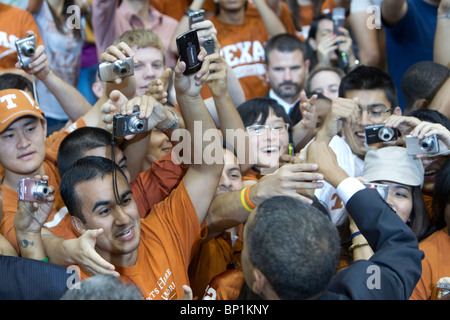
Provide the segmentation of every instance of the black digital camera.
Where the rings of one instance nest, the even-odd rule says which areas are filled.
[[[382,142],[394,141],[398,139],[399,134],[398,129],[385,127],[384,125],[376,125],[372,126],[369,126],[365,127],[365,131],[366,143],[370,145],[371,144]]]
[[[139,119],[139,110],[131,115],[122,115],[118,114],[113,116],[113,132],[116,137],[123,137],[127,135],[137,134],[143,132],[147,131],[148,127],[148,119]]]

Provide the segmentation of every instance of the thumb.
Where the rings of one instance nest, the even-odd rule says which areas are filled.
[[[90,229],[86,231],[83,235],[83,237],[86,237],[88,241],[92,243],[95,246],[96,241],[98,237],[102,234],[103,234],[104,230],[101,228],[99,229]]]

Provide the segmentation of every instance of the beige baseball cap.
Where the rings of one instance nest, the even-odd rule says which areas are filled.
[[[378,181],[388,181],[411,186],[422,186],[424,181],[424,169],[421,160],[413,158],[413,156],[408,154],[407,149],[403,147],[391,146],[370,150],[365,157],[364,163],[363,178],[371,182]]]

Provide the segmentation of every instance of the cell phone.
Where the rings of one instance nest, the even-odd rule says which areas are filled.
[[[345,26],[345,8],[339,7],[337,7],[333,9],[332,14],[332,19],[334,23],[334,34],[339,35],[342,33],[338,29]]]
[[[367,187],[365,188],[369,188],[376,189],[377,191],[380,195],[386,202],[387,199],[389,186],[384,184],[370,183],[362,183]]]
[[[205,49],[207,53],[207,55],[214,53],[214,39],[212,38],[206,38],[202,45]]]
[[[177,47],[180,58],[181,61],[185,62],[186,66],[186,70],[184,72],[185,75],[190,75],[196,72],[201,69],[202,63],[197,57],[200,51],[200,47],[196,30],[191,30],[182,34],[176,38]]]
[[[111,82],[117,79],[126,77],[134,74],[134,67],[133,62],[131,57],[129,57],[124,60],[118,60],[112,63],[108,62],[103,62],[99,64],[98,69],[98,73],[99,79],[103,82]]]
[[[405,135],[405,141],[407,150],[410,155],[425,154],[433,154],[439,152],[439,143],[437,135],[433,135],[426,138],[420,140],[416,137],[409,135]]]
[[[200,10],[189,13],[189,24],[191,30],[192,28],[192,24],[206,20],[205,19],[205,10],[201,9]]]
[[[17,187],[18,197],[18,201],[37,202],[44,202],[47,196],[49,195],[50,189],[48,186],[48,182],[43,180],[37,180],[28,178],[24,178],[19,180],[18,189]]]
[[[36,37],[35,35],[31,35],[17,40],[16,39],[15,43],[18,59],[22,68],[24,69],[28,69],[29,68],[30,58],[35,55],[36,47]]]

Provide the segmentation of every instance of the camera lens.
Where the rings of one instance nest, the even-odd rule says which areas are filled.
[[[394,135],[394,132],[392,128],[388,128],[384,127],[380,129],[378,135],[379,139],[383,141],[390,141]]]
[[[121,61],[117,61],[115,64],[114,72],[119,75],[122,76],[126,75],[128,73],[129,69],[129,65]]]
[[[49,194],[49,188],[47,185],[41,184],[36,184],[33,189],[33,195],[35,198],[36,199],[41,201],[45,199]]]
[[[34,55],[35,53],[35,48],[33,44],[31,43],[24,43],[21,49],[21,52],[25,55],[29,57]]]
[[[145,126],[145,121],[140,119],[136,116],[134,116],[130,119],[129,124],[129,130],[134,133],[141,132],[144,130]]]
[[[427,151],[432,149],[434,145],[434,139],[433,141],[432,137],[429,137],[422,140],[421,139],[420,145],[423,150]]]

